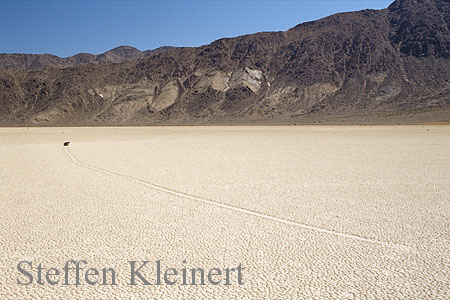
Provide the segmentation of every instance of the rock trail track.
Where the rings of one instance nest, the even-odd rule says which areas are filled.
[[[64,147],[64,150],[73,163],[79,166],[109,175],[120,177],[145,186],[156,190],[177,196],[196,201],[206,204],[253,216],[275,222],[323,233],[354,240],[378,245],[384,247],[395,248],[408,251],[408,247],[405,245],[401,245],[364,237],[357,235],[348,233],[344,233],[319,227],[309,225],[261,213],[247,209],[226,204],[220,202],[191,195],[154,184],[128,175],[122,174],[80,162],[70,151],[68,147]]]

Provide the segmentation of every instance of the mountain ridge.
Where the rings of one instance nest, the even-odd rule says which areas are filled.
[[[441,0],[397,0],[384,10],[367,10],[337,14],[318,20],[300,24],[286,31],[257,33],[231,38],[224,38],[197,48],[172,48],[144,57],[114,63],[114,56],[104,63],[90,63],[58,68],[42,67],[32,71],[20,70],[0,70],[0,125],[35,125],[40,126],[81,125],[230,124],[283,124],[324,122],[335,123],[407,123],[439,121],[450,121],[450,35],[449,30],[450,2]]]
[[[14,53],[0,53],[0,69],[7,70],[36,70],[48,67],[53,67],[60,68],[90,63],[120,63],[147,57],[176,47],[164,46],[150,50],[141,51],[136,48],[130,46],[122,45],[97,55],[89,53],[80,53],[67,57],[61,57],[50,54],[36,54]]]

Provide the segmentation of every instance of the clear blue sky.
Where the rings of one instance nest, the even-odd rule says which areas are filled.
[[[226,1],[210,0],[196,0],[188,1],[174,0],[158,1],[154,0],[122,1],[93,0],[87,1],[80,0],[70,1],[59,0],[37,1],[0,0],[0,53],[49,53],[64,57],[83,52],[98,54],[120,45],[129,45],[142,50],[153,49],[164,45],[179,46],[197,46],[209,43],[219,38],[235,36],[263,31],[275,31],[286,30],[302,22],[313,20],[339,12],[359,10],[369,8],[378,9],[387,7],[392,1],[375,0],[369,1],[343,1],[335,0],[327,1],[321,0],[309,1],[293,0],[263,1],[251,0],[247,1],[231,0]]]

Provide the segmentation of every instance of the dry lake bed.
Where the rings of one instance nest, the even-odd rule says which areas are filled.
[[[0,299],[343,299],[450,299],[450,126],[417,126],[182,127],[74,128],[0,128]],[[149,261],[138,273],[132,273],[130,261],[134,261],[136,269]],[[197,271],[196,283],[192,285],[191,268]],[[136,280],[133,286],[130,281],[133,274]],[[67,148],[62,145],[65,141],[71,142]]]

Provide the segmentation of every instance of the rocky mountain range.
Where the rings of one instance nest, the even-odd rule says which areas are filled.
[[[37,70],[49,67],[54,67],[61,68],[90,63],[96,64],[112,62],[115,63],[120,63],[135,60],[153,55],[174,48],[166,46],[158,48],[153,50],[141,51],[133,47],[127,46],[120,46],[101,54],[97,55],[86,53],[80,53],[70,57],[64,58],[49,54],[0,54],[0,69],[5,70]]]
[[[195,48],[164,48],[151,52],[142,52],[131,47],[120,47],[100,55],[80,54],[67,58],[44,55],[0,54],[0,126],[119,125],[184,124],[252,124],[337,123],[410,123],[450,121],[450,0],[397,0],[385,9],[336,14],[316,21],[301,24],[282,32],[265,32],[217,40],[208,45]]]

